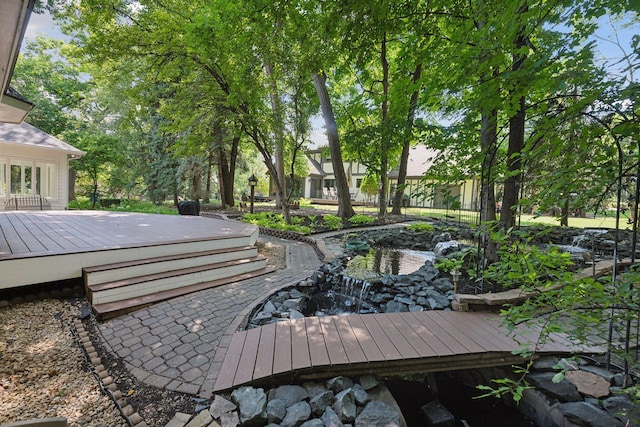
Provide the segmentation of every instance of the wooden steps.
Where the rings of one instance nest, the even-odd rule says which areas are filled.
[[[189,293],[264,274],[272,270],[266,269],[266,259],[257,255],[257,248],[247,245],[238,247],[169,255],[83,268],[83,275],[87,297],[98,317],[103,318],[112,317],[154,303]]]

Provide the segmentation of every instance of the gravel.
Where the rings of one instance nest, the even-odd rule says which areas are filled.
[[[0,424],[47,417],[65,417],[71,427],[84,427],[95,426],[106,427],[127,425],[114,404],[101,390],[97,381],[85,360],[82,349],[77,345],[69,322],[79,314],[78,308],[69,302],[57,300],[44,300],[0,308]]]
[[[47,299],[13,305],[0,305],[0,424],[49,417],[66,417],[69,427],[124,427],[128,425],[111,399],[103,392],[90,364],[86,361],[82,347],[75,341],[72,321],[80,316],[80,307],[88,305],[84,299],[70,300]],[[146,423],[150,426],[163,426],[178,412],[192,413],[197,405],[205,403],[194,397],[142,384],[129,373],[123,360],[105,350],[96,331],[95,317],[91,316],[85,320],[85,325],[104,365],[120,390]],[[260,241],[256,244],[260,254],[268,258],[268,266],[278,269],[286,267],[284,246]]]

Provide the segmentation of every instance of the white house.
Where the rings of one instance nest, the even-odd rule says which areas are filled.
[[[411,206],[439,208],[459,208],[467,210],[476,210],[479,205],[479,184],[477,178],[470,178],[454,185],[442,186],[428,186],[429,182],[424,180],[424,175],[433,164],[438,152],[421,145],[417,145],[410,150],[404,194],[406,202]],[[328,148],[319,148],[308,153],[309,174],[304,180],[304,197],[314,199],[335,199],[335,177]],[[345,162],[344,166],[352,200],[360,202],[371,202],[367,196],[360,191],[360,186],[367,173],[366,166],[357,162]],[[397,184],[398,172],[397,168],[388,173],[389,187],[388,199],[393,196]]]
[[[0,209],[4,208],[6,204],[12,197],[35,196],[41,196],[47,199],[51,205],[51,209],[66,209],[68,204],[68,176],[69,160],[80,157],[86,153],[24,122],[19,124],[5,123],[0,123]]]

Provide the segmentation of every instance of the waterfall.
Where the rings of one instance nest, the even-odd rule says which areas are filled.
[[[366,304],[366,299],[372,283],[361,279],[357,279],[349,276],[341,276],[338,284],[333,289],[331,292],[335,305],[331,311],[335,312],[336,314],[345,313],[360,313]],[[371,310],[368,308],[367,312]]]

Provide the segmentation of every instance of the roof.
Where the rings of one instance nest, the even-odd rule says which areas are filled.
[[[324,176],[328,175],[323,171],[321,164],[317,161],[309,157],[307,157],[309,169],[309,176]]]
[[[423,145],[418,145],[410,148],[406,178],[418,178],[423,176],[431,167],[434,163],[438,153],[436,150],[430,149]],[[394,168],[388,175],[389,178],[394,179],[398,179],[398,168]]]
[[[0,122],[9,122],[16,123],[21,122],[32,109],[33,105],[15,96],[8,88],[29,19],[34,6],[34,0],[2,0],[2,13],[0,13]]]
[[[82,156],[86,153],[58,139],[35,127],[25,122],[20,124],[4,123],[0,123],[0,142],[4,142],[26,146],[37,147],[59,151],[62,151],[73,156]]]

